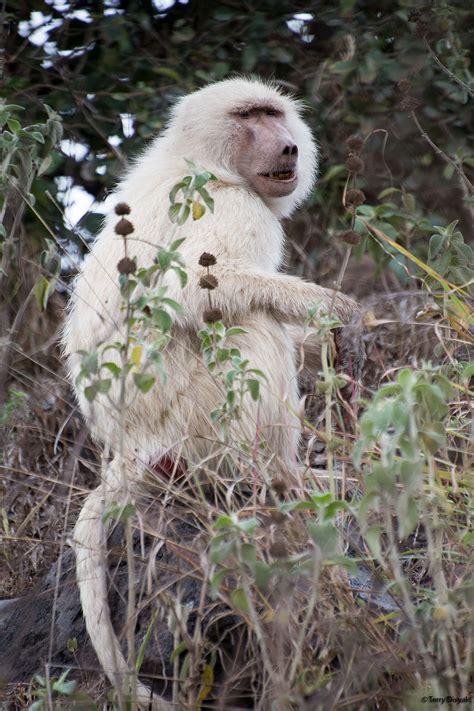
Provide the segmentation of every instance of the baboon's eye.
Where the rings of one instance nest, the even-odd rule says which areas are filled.
[[[249,118],[250,114],[250,112],[248,111],[242,110],[244,111],[240,111],[239,114],[240,118],[245,118],[243,119]]]
[[[266,112],[267,116],[276,116],[276,112],[277,113],[274,109],[268,109]]]

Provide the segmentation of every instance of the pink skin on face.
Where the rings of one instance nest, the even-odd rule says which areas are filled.
[[[232,113],[236,126],[236,166],[239,173],[253,190],[262,197],[283,197],[291,194],[298,185],[297,167],[298,161],[298,148],[286,126],[283,112],[269,104],[268,106],[249,106]]]

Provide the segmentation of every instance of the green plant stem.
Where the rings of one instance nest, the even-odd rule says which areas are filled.
[[[325,334],[324,339],[322,344],[321,357],[324,381],[325,385],[325,425],[326,447],[327,471],[328,469],[329,484],[331,495],[335,498],[336,494],[336,490],[334,474],[334,459],[333,452],[331,448],[332,432],[332,393],[331,380],[329,370],[329,334]]]
[[[132,708],[137,708],[137,673],[135,663],[135,632],[136,610],[136,573],[133,540],[133,529],[130,517],[127,516],[125,523],[125,532],[128,580],[127,603],[127,653],[129,668]],[[126,394],[126,382],[128,375],[128,366],[130,339],[130,321],[132,314],[129,292],[127,287],[126,298],[125,331],[125,346],[121,353],[121,370],[119,399],[118,403],[119,415],[119,425],[121,434],[118,451],[120,472],[124,495],[124,508],[131,498],[124,451],[124,441],[126,430],[126,413],[127,409]],[[124,238],[124,257],[128,257],[126,237]]]

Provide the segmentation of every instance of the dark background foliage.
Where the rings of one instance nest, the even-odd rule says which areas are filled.
[[[271,0],[214,2],[206,0],[160,4],[140,2],[72,2],[62,3],[10,2],[4,30],[5,50],[4,92],[9,101],[23,106],[22,123],[44,122],[44,102],[60,114],[64,122],[64,138],[81,143],[87,151],[80,161],[54,150],[52,166],[33,190],[43,217],[59,236],[67,234],[58,212],[44,190],[57,195],[57,177],[65,176],[100,200],[124,170],[127,160],[164,124],[170,104],[177,96],[235,73],[255,73],[264,78],[275,78],[307,103],[309,120],[321,145],[321,184],[309,208],[314,210],[311,238],[305,248],[317,251],[341,225],[341,191],[346,172],[337,170],[346,157],[345,139],[355,131],[369,137],[366,149],[366,172],[363,182],[372,203],[381,189],[395,185],[414,195],[423,213],[439,224],[460,217],[465,236],[469,226],[469,212],[463,204],[462,186],[453,171],[427,146],[408,112],[402,110],[398,81],[408,78],[421,126],[450,155],[466,159],[469,134],[469,110],[466,90],[443,72],[430,50],[463,82],[469,82],[469,45],[472,40],[472,16],[465,2],[395,2],[359,3],[352,0],[312,3]],[[98,220],[93,213],[82,224],[93,232]],[[121,121],[120,115],[131,115],[133,128]],[[31,214],[31,230],[43,230]],[[110,146],[109,136],[119,136],[120,145]]]

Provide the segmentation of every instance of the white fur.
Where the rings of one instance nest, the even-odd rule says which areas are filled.
[[[208,293],[198,287],[198,277],[205,272],[197,263],[202,252],[214,253],[218,262],[212,269],[220,284],[212,293],[212,305],[221,309],[227,322],[245,327],[248,333],[233,338],[233,344],[269,379],[262,389],[261,403],[247,400],[240,422],[233,424],[232,442],[246,441],[265,440],[267,447],[259,456],[272,459],[274,471],[287,471],[295,465],[299,434],[298,393],[293,340],[286,324],[302,322],[311,303],[330,298],[333,293],[293,276],[278,273],[283,259],[284,234],[279,222],[307,197],[315,179],[317,152],[309,129],[300,117],[300,106],[272,85],[240,78],[212,84],[180,100],[173,109],[167,129],[146,149],[118,187],[113,202],[125,202],[132,208],[129,217],[136,229],[128,243],[128,255],[137,257],[139,266],[150,266],[158,245],[167,245],[174,230],[167,216],[169,190],[188,170],[184,158],[218,175],[219,183],[207,185],[215,201],[215,210],[198,221],[186,223],[175,236],[187,237],[181,248],[190,280],[183,291],[173,276],[165,276],[170,296],[184,305],[184,315],[180,315],[164,360],[169,379],[145,395],[136,395],[127,411],[125,432],[121,429],[117,416],[104,397],[89,404],[78,387],[75,393],[94,436],[117,452],[121,438],[131,480],[139,482],[145,465],[181,448],[190,467],[219,449],[219,434],[208,415],[223,398],[222,390],[203,365],[196,342],[196,331],[202,327],[202,313],[208,306]],[[111,214],[84,264],[73,293],[64,339],[73,384],[80,370],[79,350],[87,351],[123,338],[123,315],[120,310],[117,265],[124,252],[122,239],[113,232],[117,216]],[[233,127],[229,112],[239,106],[269,102],[282,110],[286,126],[299,149],[297,190],[287,197],[264,200],[248,189],[233,168]],[[102,534],[100,495],[94,491],[86,502],[75,531],[81,599],[88,629],[99,660],[115,684],[114,659],[104,628],[106,581],[97,552]],[[110,465],[108,501],[118,497],[120,484],[115,477],[116,465]],[[336,302],[337,312],[348,317],[354,305],[340,294]],[[116,671],[122,675],[128,667],[115,640]],[[118,387],[114,386],[110,396],[117,399]]]

